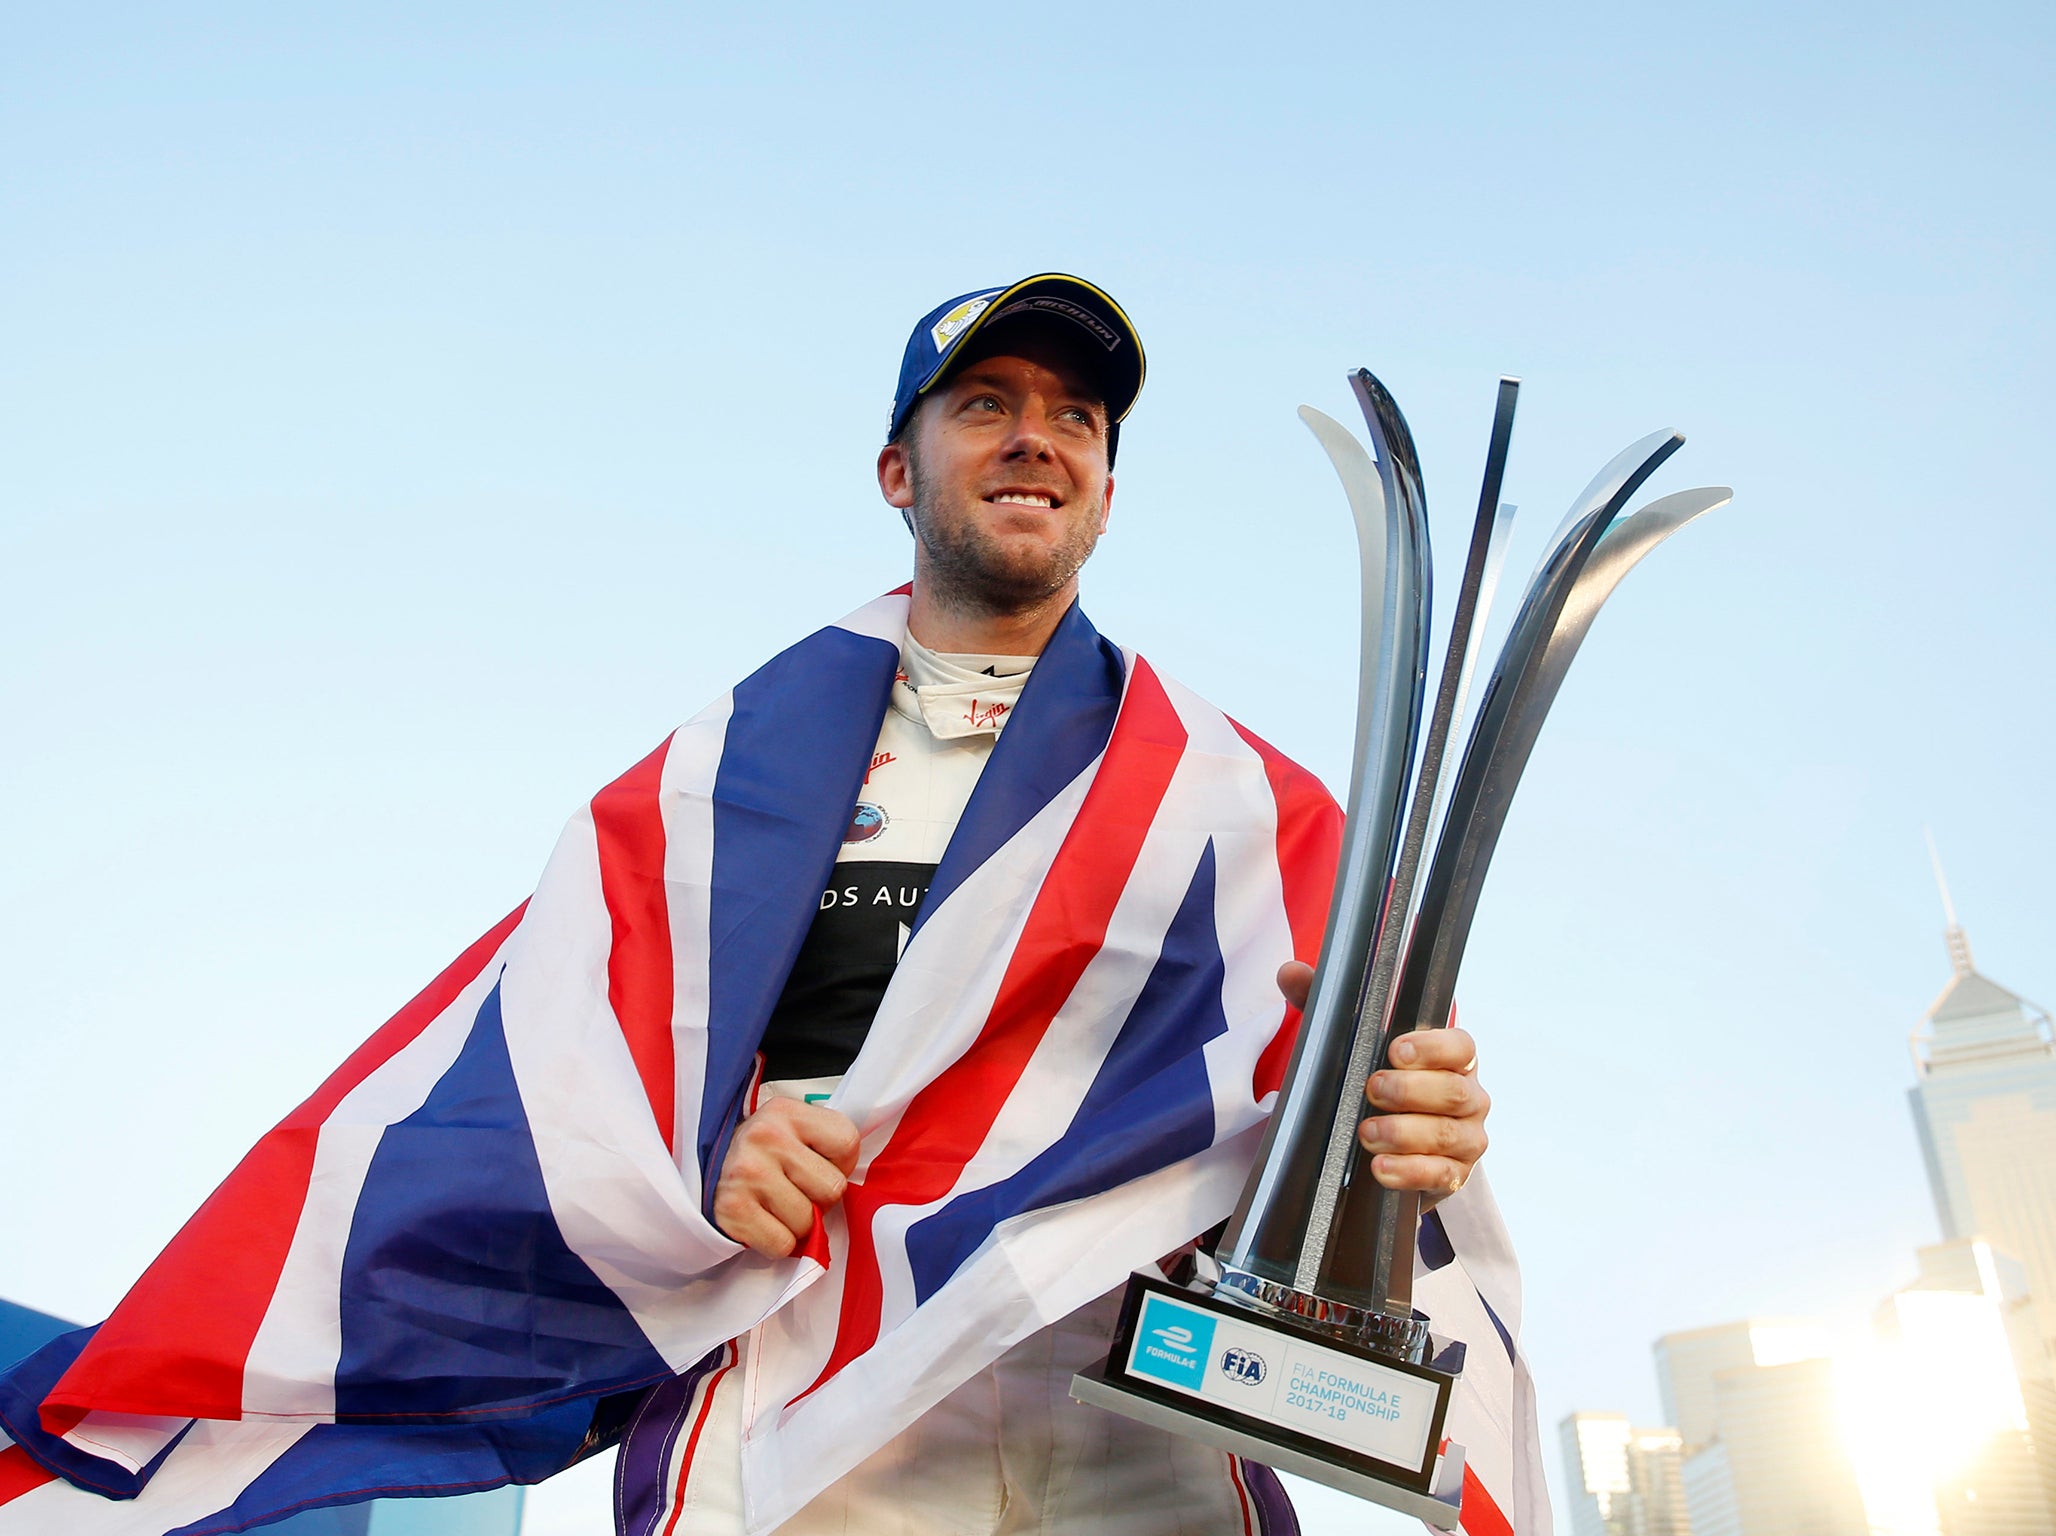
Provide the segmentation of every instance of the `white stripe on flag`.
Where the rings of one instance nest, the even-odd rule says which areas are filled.
[[[888,985],[861,1052],[828,1102],[864,1128],[864,1152],[856,1174],[859,1179],[911,1100],[974,1044],[990,1013],[1031,906],[1021,895],[1040,888],[1075,819],[1103,759],[1095,759],[990,858],[973,870],[913,934]]]
[[[91,1411],[61,1438],[75,1448],[113,1464],[131,1474],[138,1473],[193,1421],[188,1417],[149,1416]]]
[[[135,1500],[114,1500],[76,1488],[60,1479],[35,1488],[0,1506],[0,1536],[155,1536],[222,1511],[310,1429],[309,1425],[259,1424],[201,1420],[172,1451]]]
[[[1467,1340],[1466,1365],[1449,1414],[1448,1434],[1467,1448],[1467,1463],[1519,1536],[1550,1536],[1553,1525],[1532,1380],[1525,1357],[1519,1352],[1520,1280],[1509,1237],[1483,1171],[1475,1171],[1462,1191],[1439,1205],[1438,1214],[1457,1261],[1417,1279],[1416,1298],[1438,1332]],[[1512,1359],[1486,1312],[1487,1303],[1516,1343]]]
[[[703,1204],[702,1174],[696,1152],[704,1099],[710,1007],[709,961],[713,864],[713,795],[733,704],[732,693],[710,706],[674,734],[666,756],[659,793],[666,843],[664,873],[673,969],[673,1011],[671,1033],[675,1064],[674,1159],[684,1182],[685,1198],[697,1208]]]
[[[885,641],[899,649],[905,636],[910,599],[907,593],[893,592],[883,595],[860,607],[836,622],[834,627]]]
[[[846,1370],[794,1407],[780,1424],[767,1413],[743,1436],[743,1482],[748,1536],[760,1536],[788,1518],[850,1468],[962,1384],[966,1352],[989,1358],[1121,1285],[1133,1266],[1122,1257],[1142,1229],[1202,1231],[1233,1207],[1261,1132],[1253,1128],[1242,1136],[1093,1199],[1031,1213],[1001,1225],[994,1237],[922,1310],[923,1327],[897,1329],[852,1370]],[[777,1403],[776,1388],[757,1377],[748,1385],[751,1397]],[[758,1337],[771,1338],[783,1316]],[[1183,1241],[1166,1241],[1159,1254]]]
[[[1216,852],[1215,933],[1222,945],[1226,982],[1221,1004],[1230,1029],[1203,1047],[1215,1096],[1217,1138],[1237,1133],[1262,1111],[1251,1097],[1255,1068],[1284,1019],[1284,1002],[1275,980],[1275,966],[1292,955],[1293,943],[1277,852],[1278,807],[1262,760],[1220,712],[1177,682],[1164,678],[1165,690],[1188,730],[1190,755],[1201,755],[1210,765],[1204,779],[1209,798],[1198,810],[1213,838]]]
[[[368,1170],[387,1128],[417,1111],[460,1055],[483,1001],[497,981],[511,940],[431,1023],[341,1099],[319,1131],[309,1185],[280,1279],[254,1338],[243,1372],[243,1412],[247,1419],[280,1418],[303,1422],[332,1420],[335,1410],[334,1378],[341,1351],[341,1288],[346,1245]]]
[[[1082,1104],[1159,958],[1162,941],[1183,899],[1204,844],[1193,834],[1205,795],[1204,772],[1189,753],[1180,759],[1109,919],[1105,939],[1054,1016],[978,1150],[946,1194],[923,1205],[893,1207],[880,1212],[873,1226],[883,1289],[881,1331],[897,1328],[915,1309],[914,1283],[906,1252],[906,1235],[913,1225],[960,1196],[1010,1179],[1062,1139],[1076,1106]],[[1131,1260],[1143,1264],[1190,1237],[1188,1232]],[[965,1376],[988,1362],[968,1361]]]
[[[744,1251],[713,1226],[687,1190],[649,1111],[648,1098],[607,996],[612,926],[601,889],[596,835],[589,811],[580,813],[565,830],[526,915],[502,985],[502,1007],[508,1050],[552,1212],[565,1242],[617,1296],[672,1369],[679,1370],[758,1321],[820,1270],[809,1261],[767,1261]]]

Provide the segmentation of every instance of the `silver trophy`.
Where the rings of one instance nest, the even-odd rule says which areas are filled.
[[[1356,521],[1362,566],[1362,644],[1355,752],[1341,860],[1322,950],[1291,1064],[1246,1187],[1213,1255],[1199,1254],[1194,1277],[1181,1285],[1149,1271],[1132,1276],[1108,1360],[1073,1379],[1073,1397],[1394,1508],[1448,1530],[1458,1523],[1464,1447],[1445,1442],[1444,1426],[1465,1346],[1437,1337],[1411,1302],[1419,1195],[1387,1191],[1371,1177],[1354,1131],[1368,1111],[1362,1090],[1398,1032],[1446,1026],[1484,875],[1543,720],[1598,609],[1629,569],[1680,526],[1730,500],[1726,487],[1679,491],[1622,516],[1629,499],[1684,440],[1661,431],[1632,444],[1602,469],[1570,509],[1527,587],[1478,705],[1459,768],[1445,786],[1442,766],[1453,725],[1462,717],[1514,510],[1500,500],[1519,381],[1501,378],[1476,516],[1425,735],[1432,564],[1416,447],[1395,401],[1374,375],[1359,369],[1350,379],[1372,440],[1369,451],[1339,423],[1307,406],[1299,410],[1339,474]]]

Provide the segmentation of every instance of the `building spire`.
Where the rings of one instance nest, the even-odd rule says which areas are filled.
[[[1958,921],[1931,829],[1923,827],[1924,833],[1945,916],[1945,941],[1954,972],[1958,975],[1969,975],[1974,969],[1967,936]]]

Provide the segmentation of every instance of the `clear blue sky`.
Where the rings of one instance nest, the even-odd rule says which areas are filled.
[[[1527,380],[1507,493],[1525,508],[1524,565],[1586,476],[1630,438],[1675,424],[1690,440],[1651,491],[1727,482],[1737,500],[1660,551],[1603,616],[1545,735],[1493,874],[1463,993],[1498,1106],[1490,1167],[1524,1254],[1546,1425],[1576,1406],[1654,1415],[1653,1335],[1765,1310],[1867,1306],[1935,1235],[1904,1104],[1906,1033],[1947,974],[1919,828],[1933,824],[1983,968],[2016,991],[2054,997],[2050,704],[2051,13],[2044,7],[1104,7],[1039,14],[925,6],[742,8],[502,5],[19,9],[0,53],[0,992],[14,1176],[0,1194],[0,1295],[97,1317],[255,1135],[530,883],[567,812],[775,646],[904,578],[906,539],[870,479],[899,349],[912,319],[950,293],[1048,268],[1082,272],[1125,302],[1150,348],[1151,379],[1125,436],[1112,534],[1086,576],[1094,619],[1339,783],[1347,773],[1355,599],[1346,510],[1294,406],[1347,415],[1346,369],[1377,370],[1412,418],[1446,555],[1460,547],[1498,372]]]

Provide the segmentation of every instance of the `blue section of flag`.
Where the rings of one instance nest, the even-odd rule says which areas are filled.
[[[224,1536],[307,1511],[334,1508],[382,1497],[431,1497],[461,1495],[516,1483],[535,1483],[563,1469],[576,1459],[591,1423],[590,1403],[576,1402],[500,1423],[441,1426],[317,1425],[296,1441],[221,1511],[167,1532],[165,1536]]]
[[[51,1340],[76,1329],[77,1323],[0,1299],[0,1365],[8,1365],[25,1358]]]
[[[1420,1216],[1417,1237],[1417,1253],[1424,1269],[1431,1273],[1453,1263],[1456,1255],[1438,1215],[1431,1211]]]
[[[1517,1360],[1517,1352],[1509,1331],[1489,1302],[1485,1298],[1482,1293],[1478,1293],[1478,1299],[1481,1307],[1496,1333],[1509,1361]]]
[[[78,1450],[60,1436],[44,1431],[39,1412],[40,1405],[98,1330],[97,1325],[63,1333],[15,1364],[0,1379],[0,1428],[38,1463],[79,1486],[113,1499],[134,1499],[178,1442],[166,1446],[138,1473],[131,1473],[114,1463]]]
[[[927,1301],[986,1240],[997,1224],[1016,1214],[1095,1194],[1207,1148],[1214,1138],[1213,1096],[1201,1047],[1228,1029],[1221,996],[1226,974],[1214,927],[1215,852],[1209,840],[1167,933],[1158,959],[1070,1124],[1058,1142],[1007,1180],[960,1196],[910,1228],[905,1242],[918,1300]]]
[[[660,1379],[669,1371],[625,1307],[565,1242],[550,1203],[507,1050],[497,985],[482,1003],[463,1050],[417,1111],[385,1130],[368,1170],[350,1229],[341,1277],[342,1345],[335,1380],[337,1416],[438,1415],[526,1407]]]
[[[1117,717],[1125,680],[1125,661],[1119,649],[1101,637],[1075,602],[1058,625],[1034,668],[954,831],[913,926],[916,932],[927,914],[939,909],[961,883],[1034,817],[1105,750]]]
[[[813,917],[856,802],[897,668],[898,648],[890,643],[831,626],[781,653],[736,688],[714,791],[714,829],[710,929],[708,1054],[697,1149],[709,1198],[718,1180],[720,1154],[748,1082],[759,1040]]]

